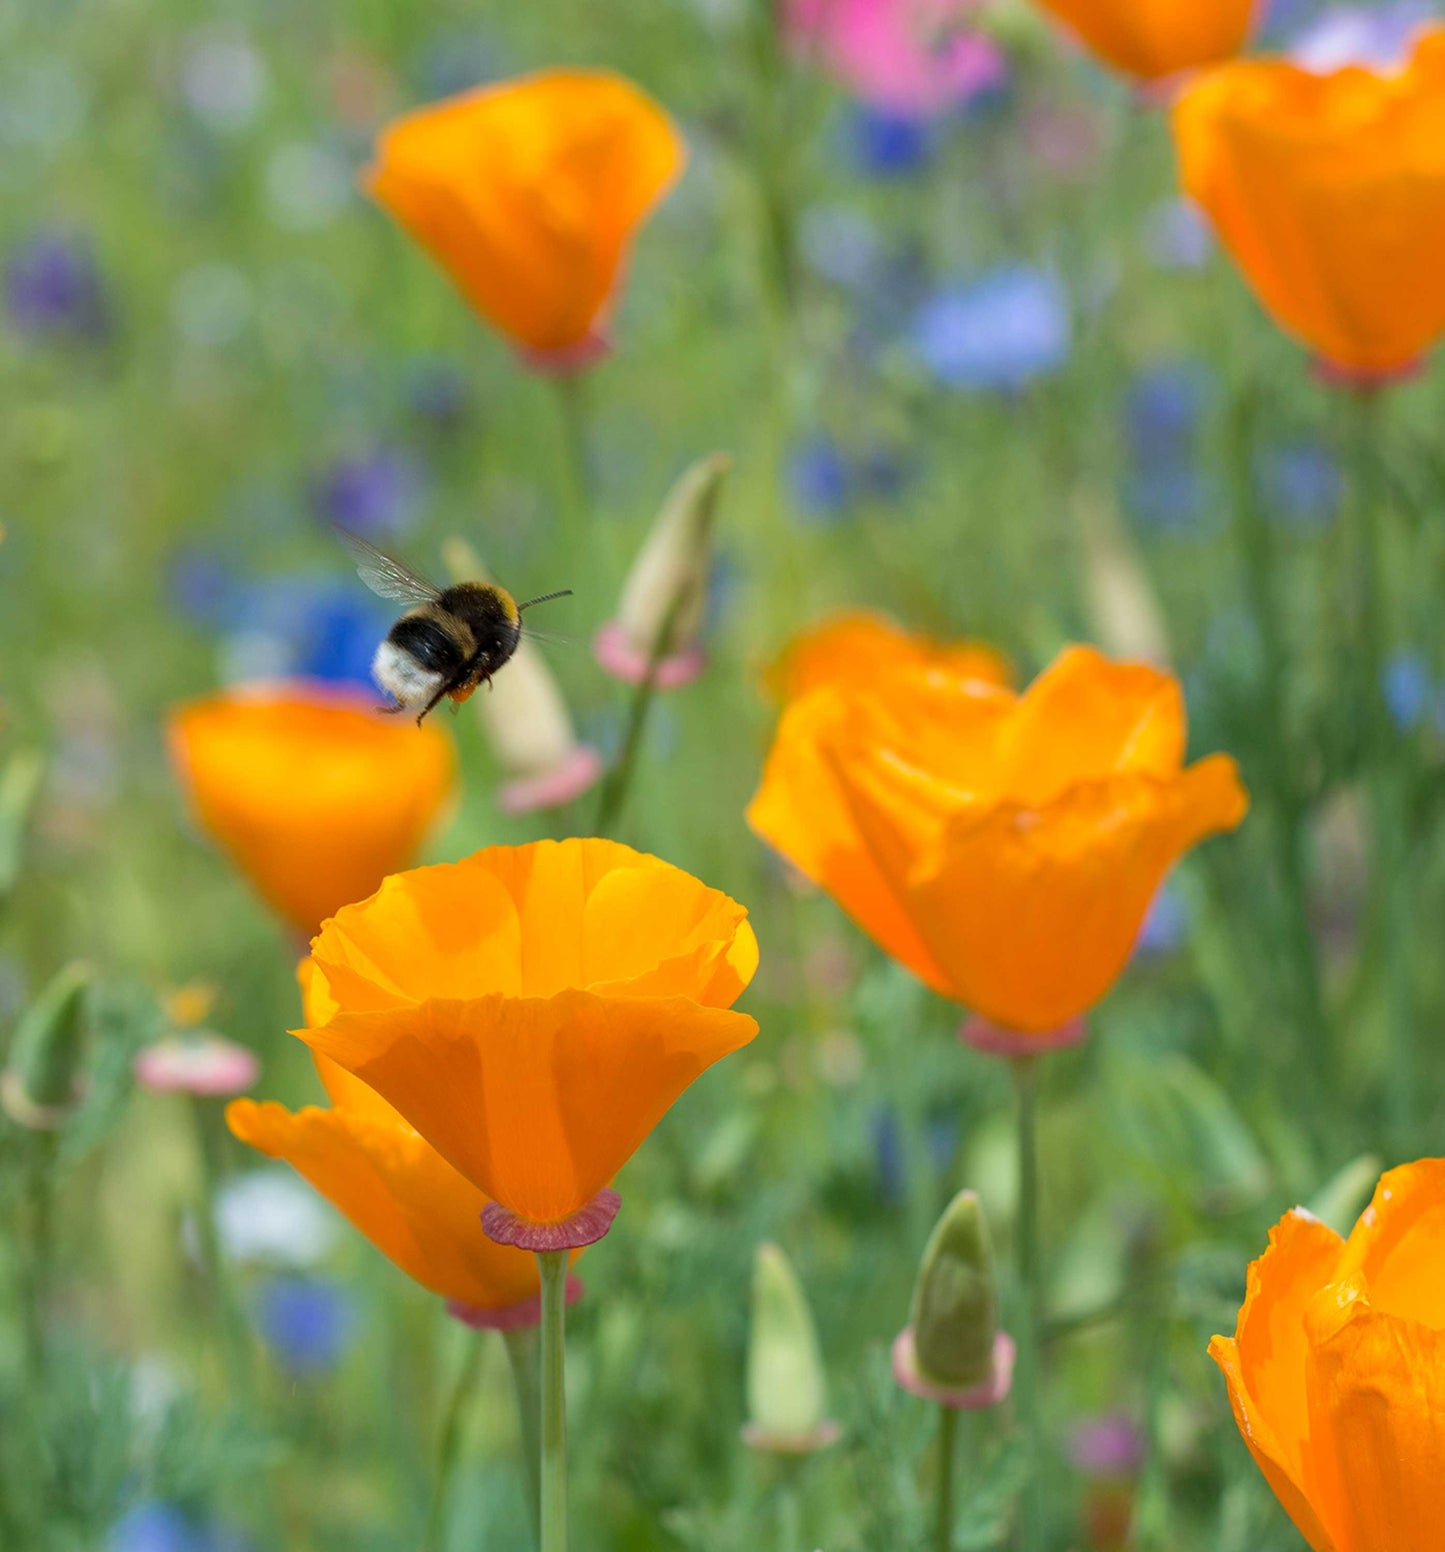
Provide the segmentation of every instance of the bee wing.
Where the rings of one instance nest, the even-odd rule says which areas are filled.
[[[361,580],[375,593],[384,599],[413,605],[435,601],[441,595],[441,590],[365,540],[339,527],[334,528],[337,537],[352,556]]]

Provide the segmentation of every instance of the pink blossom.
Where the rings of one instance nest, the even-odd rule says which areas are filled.
[[[787,32],[799,51],[816,55],[839,80],[872,106],[905,116],[924,117],[941,114],[1000,81],[1007,70],[1004,57],[992,41],[967,27],[966,20],[977,7],[977,0],[788,0],[785,13]]]

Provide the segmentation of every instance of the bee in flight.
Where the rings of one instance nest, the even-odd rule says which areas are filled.
[[[355,560],[359,576],[379,597],[412,606],[398,620],[376,650],[372,666],[373,677],[398,704],[383,709],[396,712],[418,708],[417,725],[446,697],[461,704],[511,658],[522,635],[521,614],[533,605],[571,595],[570,589],[549,593],[518,604],[504,588],[487,582],[463,582],[442,590],[357,536],[337,527],[337,535]]]

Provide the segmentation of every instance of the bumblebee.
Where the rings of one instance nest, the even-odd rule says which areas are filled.
[[[338,537],[352,555],[362,581],[381,598],[411,605],[377,648],[372,665],[373,678],[397,703],[383,709],[393,712],[416,709],[418,726],[443,698],[464,702],[511,658],[522,635],[521,614],[533,605],[571,595],[570,588],[518,603],[503,587],[487,582],[463,582],[441,590],[362,538],[338,528]]]

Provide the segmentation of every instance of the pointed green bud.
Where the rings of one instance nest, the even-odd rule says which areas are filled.
[[[20,1018],[11,1047],[9,1069],[20,1099],[41,1111],[59,1110],[71,1104],[75,1098],[85,1032],[87,993],[94,975],[89,965],[75,961],[56,974]]]
[[[0,903],[8,896],[18,879],[23,861],[25,837],[29,819],[39,792],[43,768],[43,759],[37,750],[20,750],[13,754],[0,774]]]
[[[754,1266],[752,1314],[747,1373],[747,1395],[750,1420],[744,1436],[754,1447],[787,1451],[813,1449],[836,1438],[836,1428],[826,1417],[826,1385],[818,1340],[805,1293],[783,1251],[774,1244],[759,1245]]]
[[[1344,1166],[1306,1203],[1306,1211],[1344,1237],[1348,1237],[1359,1216],[1372,1197],[1384,1163],[1377,1155],[1367,1153],[1359,1156]]]
[[[996,1276],[988,1230],[976,1193],[967,1189],[956,1196],[939,1221],[925,1249],[914,1294],[911,1321],[916,1365],[924,1380],[962,1391],[988,1382],[993,1373],[998,1322]]]
[[[599,653],[605,667],[625,678],[635,677],[624,664],[649,663],[656,657],[675,658],[695,648],[703,625],[712,560],[712,535],[720,494],[733,460],[729,454],[714,453],[693,463],[674,484],[626,579],[616,619],[607,631],[607,645],[599,638]]]

